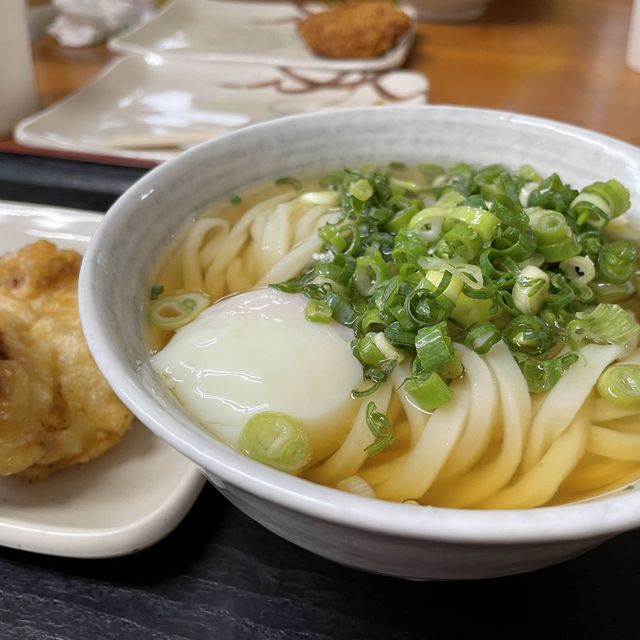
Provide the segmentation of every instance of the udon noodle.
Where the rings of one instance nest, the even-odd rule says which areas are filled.
[[[393,501],[462,508],[501,509],[527,508],[580,500],[625,487],[640,476],[640,407],[637,402],[618,404],[596,392],[596,384],[612,363],[640,364],[640,350],[636,349],[636,333],[622,345],[611,340],[580,341],[577,361],[572,360],[552,383],[532,394],[523,364],[503,338],[484,353],[465,340],[454,338],[453,346],[460,363],[460,372],[447,380],[453,399],[430,411],[419,407],[405,384],[412,375],[411,358],[400,359],[370,394],[353,398],[356,408],[350,426],[325,424],[326,438],[333,444],[319,456],[314,453],[298,474],[309,480],[362,495]],[[324,260],[329,242],[318,231],[339,221],[343,215],[339,188],[328,189],[308,180],[298,187],[293,180],[255,190],[193,223],[156,279],[165,287],[161,297],[188,292],[204,292],[214,301],[232,294],[298,278],[313,260]],[[455,190],[456,170],[423,170],[396,168],[386,170],[397,189],[428,208],[438,206],[438,199]],[[370,425],[370,402],[393,426],[393,437],[382,450],[369,454],[380,437]],[[540,190],[540,179],[530,175],[518,182],[520,202],[531,218],[530,193]],[[587,198],[573,195],[571,206],[581,199],[593,208],[607,209],[608,205],[601,192]],[[549,350],[550,358],[560,358],[572,351],[567,343],[556,344]],[[629,227],[617,220],[606,226],[619,235],[629,237]],[[434,215],[432,226],[422,228],[423,239],[436,232],[443,221]],[[631,309],[633,296],[630,290],[616,300]],[[496,206],[489,189],[483,192],[487,210]],[[315,277],[314,284],[330,289],[330,278]],[[507,320],[497,318],[493,322],[502,331]],[[167,339],[156,336],[156,349]],[[517,262],[522,270],[528,259]]]

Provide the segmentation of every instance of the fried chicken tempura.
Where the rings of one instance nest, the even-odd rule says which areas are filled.
[[[26,479],[40,479],[59,469],[94,459],[116,444],[130,425],[132,416],[111,391],[92,359],[82,333],[77,310],[77,283],[81,256],[74,251],[58,250],[52,243],[42,240],[0,259],[0,475],[18,474]]]
[[[394,8],[389,2],[379,1],[370,2],[350,2],[338,5],[326,11],[311,16],[299,23],[299,30],[306,43],[316,54],[331,58],[373,58],[382,55],[392,47],[400,36],[404,34],[411,26],[411,19],[407,14]]]

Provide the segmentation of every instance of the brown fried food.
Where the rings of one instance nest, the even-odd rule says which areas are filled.
[[[0,475],[18,474],[29,479],[40,479],[59,469],[94,459],[116,444],[131,424],[132,416],[111,390],[95,365],[82,334],[77,309],[77,283],[81,256],[73,251],[59,250],[51,243],[41,240],[14,253],[0,258]]]
[[[372,58],[380,56],[390,49],[395,43],[411,26],[411,19],[407,14],[394,8],[389,2],[379,1],[370,2],[349,2],[338,5],[326,11],[311,16],[300,22],[299,30],[306,43],[316,54],[331,58]]]

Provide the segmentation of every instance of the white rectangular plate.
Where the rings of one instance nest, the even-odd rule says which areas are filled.
[[[83,465],[58,472],[44,481],[30,483],[9,477],[0,477],[0,545],[57,556],[92,558],[125,555],[149,546],[168,534],[186,515],[203,486],[204,478],[197,468],[135,420],[132,428],[115,447],[98,459]],[[83,252],[102,217],[98,214],[56,208],[0,201],[0,255],[42,238],[48,239],[59,246]]]
[[[221,63],[217,64],[162,60],[154,56],[131,56],[112,63],[99,77],[76,93],[49,108],[22,121],[15,130],[15,140],[26,145],[159,161],[174,157],[184,148],[251,124],[283,116],[320,110],[388,104],[421,104],[427,100],[428,82],[423,74],[407,71],[395,71],[382,74],[291,69],[239,63]]]
[[[297,23],[307,12],[326,9],[326,5],[318,4],[299,5],[292,2],[251,2],[240,0],[175,0],[152,20],[110,40],[109,47],[115,51],[141,54],[154,53],[164,56],[195,60],[259,63],[300,68],[369,71],[385,70],[401,66],[408,55],[416,31],[416,13],[412,7],[403,5],[399,7],[413,19],[409,30],[391,49],[381,56],[369,59],[334,59],[317,56],[307,48],[297,29]]]

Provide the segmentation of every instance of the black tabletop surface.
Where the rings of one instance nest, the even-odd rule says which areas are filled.
[[[106,560],[82,560],[58,558],[0,548],[0,640],[124,640],[275,639],[280,640],[423,639],[431,640],[481,637],[485,632],[494,638],[527,639],[548,638],[613,639],[640,638],[640,531],[625,534],[576,559],[551,568],[521,576],[476,582],[411,582],[372,575],[340,566],[296,547],[262,528],[233,507],[211,486],[206,486],[190,513],[171,535],[151,548],[131,556]],[[24,156],[0,154],[0,198],[103,211],[124,189],[143,174],[144,170]]]

